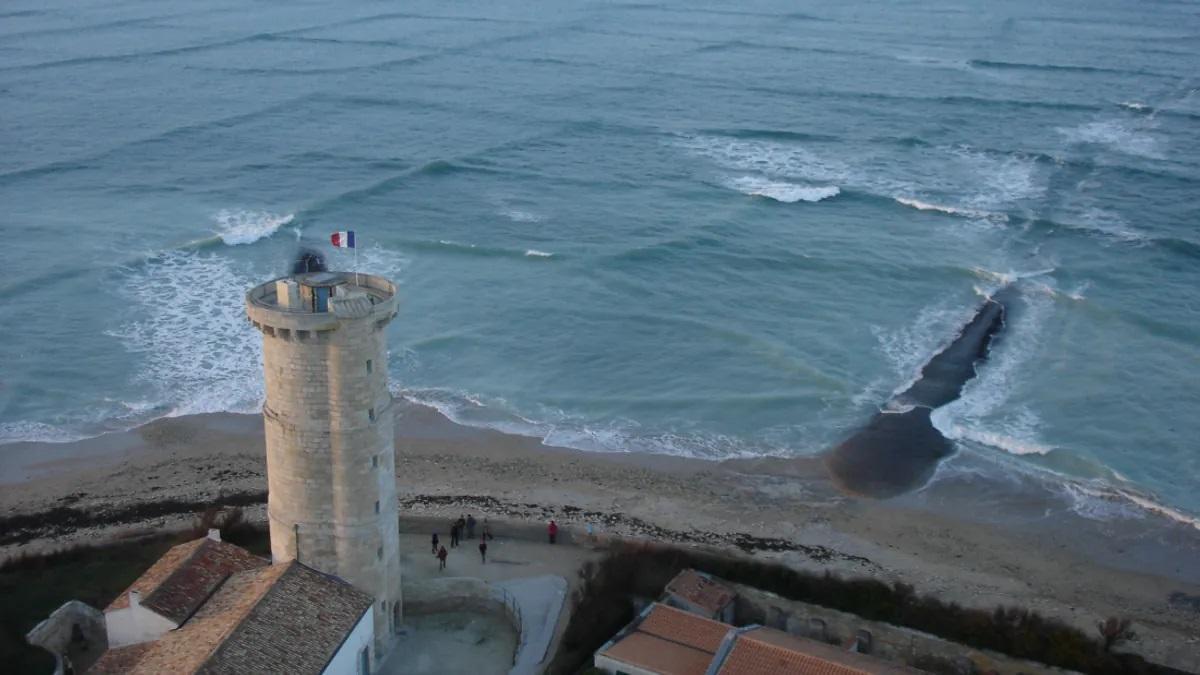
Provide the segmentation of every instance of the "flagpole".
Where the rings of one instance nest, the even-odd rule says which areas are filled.
[[[360,282],[358,270],[357,244],[355,240],[354,254],[354,258],[355,280],[356,286],[361,286]]]

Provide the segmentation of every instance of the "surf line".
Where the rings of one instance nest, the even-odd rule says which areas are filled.
[[[953,444],[934,427],[931,420],[932,411],[957,399],[965,383],[976,376],[976,364],[987,357],[993,339],[1004,327],[1007,308],[1017,296],[1017,290],[1010,284],[988,297],[954,340],[923,367],[919,377],[908,389],[894,397],[884,409],[897,412],[877,412],[862,429],[825,454],[824,463],[834,482],[843,491],[856,495],[882,499],[896,496],[920,487],[931,477],[939,462],[953,452]]]

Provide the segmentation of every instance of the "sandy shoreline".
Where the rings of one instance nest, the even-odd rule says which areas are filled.
[[[645,454],[599,454],[546,446],[536,439],[457,425],[429,407],[398,405],[397,482],[404,515],[451,515],[467,510],[515,519],[555,517],[564,524],[610,515],[606,527],[619,534],[646,536],[739,548],[798,567],[902,580],[923,591],[970,606],[1020,605],[1064,619],[1094,633],[1096,620],[1112,615],[1132,617],[1140,637],[1132,649],[1162,663],[1189,670],[1200,670],[1200,609],[1186,600],[1200,597],[1200,530],[1149,514],[1139,521],[1107,523],[1052,513],[1034,492],[1004,496],[1006,516],[997,518],[993,494],[973,477],[943,481],[917,494],[881,502],[846,497],[834,489],[816,460],[738,460],[721,463]],[[254,415],[215,414],[159,420],[131,431],[66,444],[20,443],[0,446],[0,517],[9,523],[1,555],[187,522],[187,505],[236,498],[253,505],[265,491],[261,419]],[[60,515],[57,528],[39,529],[56,507]],[[166,501],[175,507],[145,510],[145,505]],[[251,517],[263,507],[250,506]]]

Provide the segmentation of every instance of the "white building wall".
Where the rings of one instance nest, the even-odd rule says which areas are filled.
[[[370,647],[374,640],[374,626],[373,615],[372,611],[366,611],[323,672],[323,675],[359,675],[358,665],[360,650],[367,649],[370,654]],[[376,670],[378,666],[372,653],[371,669]]]
[[[133,604],[128,607],[105,612],[105,622],[109,648],[113,648],[155,640],[167,632],[176,628],[177,624],[138,604]]]

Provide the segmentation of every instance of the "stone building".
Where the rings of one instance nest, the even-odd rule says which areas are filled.
[[[250,321],[262,333],[266,394],[264,409],[268,487],[268,512],[273,562],[297,560],[314,569],[340,577],[376,598],[373,607],[376,660],[387,651],[401,622],[402,607],[392,397],[388,388],[386,326],[397,313],[398,299],[394,283],[375,275],[321,271],[294,275],[256,286],[246,294],[246,308]]]

